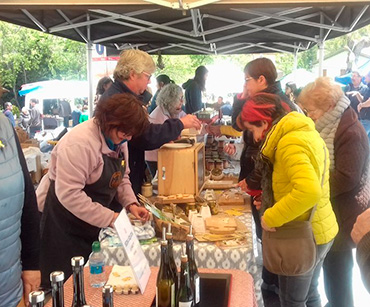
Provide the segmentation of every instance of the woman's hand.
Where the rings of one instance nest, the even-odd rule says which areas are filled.
[[[254,199],[253,204],[256,208],[257,210],[261,210],[260,209],[262,205],[262,203],[261,199]]]
[[[229,144],[231,143],[227,144],[226,144],[223,149],[224,152],[231,156],[235,155],[236,153],[236,146],[233,144]]]
[[[184,129],[193,128],[197,129],[197,130],[201,129],[201,123],[198,118],[194,115],[189,114],[179,119],[182,121],[184,128]]]
[[[40,271],[34,270],[24,270],[26,271],[22,271],[22,275],[21,276],[23,283],[23,295],[24,301],[26,306],[29,306],[29,293],[33,291],[37,291],[40,286],[41,280],[41,275]]]
[[[214,136],[220,136],[222,135],[220,126],[218,124],[217,126],[213,125],[206,125],[205,127],[205,131],[209,134],[213,135]]]
[[[368,209],[358,216],[351,233],[351,236],[353,240],[357,245],[366,233],[367,234],[370,230],[370,209]]]
[[[264,230],[270,232],[276,232],[276,229],[275,228],[271,228],[267,226],[264,220],[264,216],[262,216],[261,219],[261,225]]]
[[[140,207],[135,204],[132,204],[129,208],[130,213],[132,213],[135,217],[143,222],[144,222],[148,221],[150,216],[148,210],[147,211],[144,207]]]

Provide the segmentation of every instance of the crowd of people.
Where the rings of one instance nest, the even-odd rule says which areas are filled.
[[[56,270],[64,271],[66,279],[71,275],[70,258],[78,254],[87,258],[101,228],[113,225],[121,210],[126,210],[143,222],[149,219],[149,212],[138,204],[137,196],[145,179],[146,167],[154,177],[157,169],[157,151],[163,144],[179,139],[182,129],[189,128],[201,129],[201,123],[194,114],[203,107],[202,97],[208,72],[207,67],[201,66],[196,69],[194,77],[179,87],[166,75],[157,76],[157,92],[152,96],[147,87],[157,67],[150,55],[140,50],[126,50],[121,55],[113,74],[113,80],[107,77],[100,80],[96,95],[94,117],[77,125],[62,137],[52,152],[48,172],[42,179],[35,193],[26,168],[24,158],[14,130],[15,122],[10,115],[12,104],[6,104],[6,110],[0,116],[0,163],[2,167],[0,203],[4,209],[0,217],[0,260],[0,301],[16,307],[22,296],[39,287],[49,288],[49,274]],[[216,135],[242,136],[243,144],[240,161],[239,187],[252,196],[252,209],[258,239],[262,237],[262,232],[274,232],[280,227],[293,221],[306,221],[313,210],[312,229],[316,244],[316,260],[312,270],[300,276],[276,275],[263,268],[263,288],[277,292],[282,306],[321,306],[318,284],[320,270],[324,271],[324,285],[329,307],[354,306],[352,283],[353,256],[351,251],[357,244],[357,257],[365,285],[370,292],[370,168],[369,132],[370,88],[359,84],[357,71],[352,73],[352,84],[344,91],[328,77],[320,77],[300,90],[291,83],[287,83],[284,94],[277,79],[277,71],[272,61],[266,58],[259,58],[247,63],[244,69],[244,90],[235,96],[232,108],[232,127],[214,126],[205,127],[208,133]],[[32,134],[41,129],[42,116],[35,100],[31,100],[31,110],[22,109],[20,124]],[[236,144],[228,144],[224,149],[230,156],[237,152]],[[65,105],[64,119],[74,115]],[[220,110],[224,104],[220,98],[213,108]],[[365,79],[369,84],[370,72]]]

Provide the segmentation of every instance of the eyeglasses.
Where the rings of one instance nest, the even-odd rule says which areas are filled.
[[[251,77],[246,77],[245,80],[246,83],[255,78]]]
[[[148,80],[150,80],[152,76],[152,75],[144,71],[142,73],[147,76]]]
[[[309,110],[305,108],[304,107],[303,111],[307,116],[312,115],[314,115],[316,113],[317,109],[311,110]]]

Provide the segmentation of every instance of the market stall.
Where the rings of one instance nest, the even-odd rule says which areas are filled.
[[[262,281],[260,268],[257,264],[256,259],[258,255],[257,249],[257,245],[251,208],[250,197],[245,197],[245,206],[224,206],[220,207],[220,216],[227,216],[227,213],[241,214],[235,217],[243,226],[244,235],[243,240],[228,240],[212,242],[210,241],[202,242],[202,238],[196,235],[195,236],[199,241],[195,240],[194,249],[197,264],[199,268],[218,269],[232,269],[247,272],[253,276],[256,299],[259,306],[263,306],[263,300],[261,290]],[[122,246],[115,246],[108,241],[112,242],[111,238],[106,238],[102,243],[102,248],[108,265],[130,265]],[[150,244],[142,245],[143,252],[148,260],[150,266],[159,266],[160,260],[160,240]],[[175,241],[173,248],[174,257],[177,265],[180,266],[180,260],[181,248],[184,243],[180,241]]]
[[[231,279],[232,281],[229,286],[229,306],[252,307],[257,306],[254,293],[253,280],[250,274],[240,271],[234,270],[201,269],[200,273],[231,274]],[[155,297],[156,285],[156,280],[158,272],[158,267],[151,267],[151,273],[147,288],[143,295],[139,294],[137,295],[131,294],[127,295],[114,293],[114,306],[130,306],[151,307]],[[89,272],[86,267],[84,274],[86,302],[92,306],[101,306],[102,302],[102,288],[93,288],[89,286]],[[69,306],[72,304],[73,296],[73,284],[72,277],[65,283],[64,290],[65,306]],[[107,267],[107,275],[111,272],[112,267]],[[46,307],[52,307],[52,302],[50,300]],[[208,306],[206,302],[203,306]]]

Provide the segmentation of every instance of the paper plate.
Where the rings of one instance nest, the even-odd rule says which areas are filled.
[[[166,148],[175,149],[179,149],[192,147],[192,144],[184,143],[166,143],[168,144],[164,144],[162,147]]]

